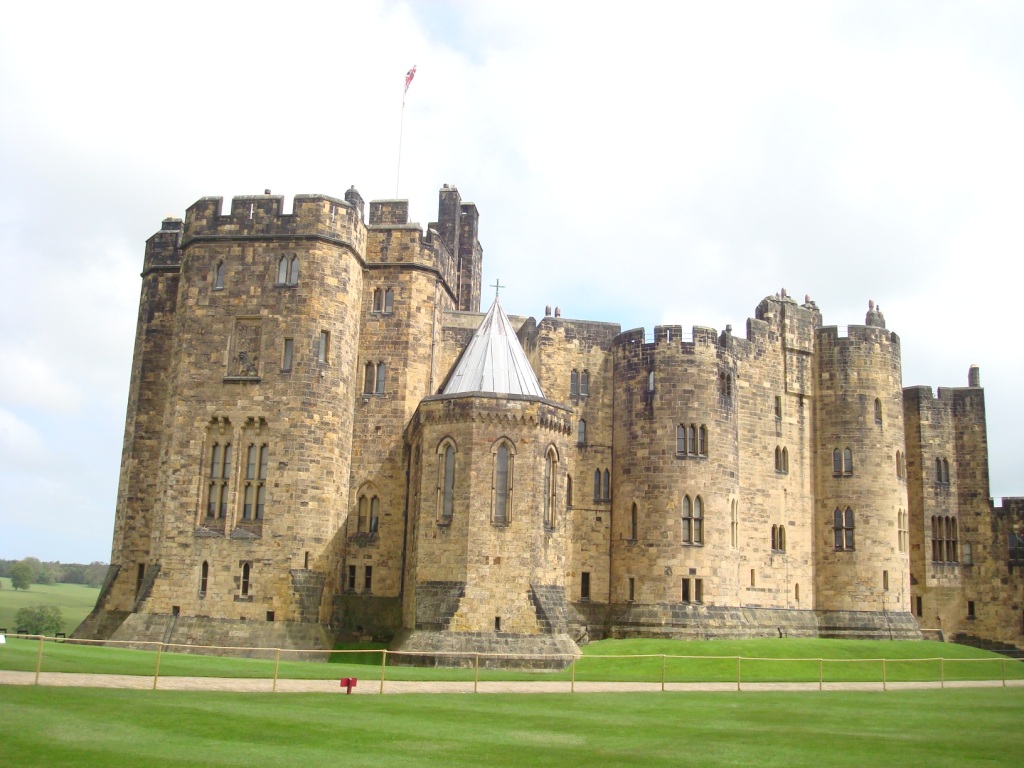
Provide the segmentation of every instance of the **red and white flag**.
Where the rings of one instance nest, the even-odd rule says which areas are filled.
[[[416,73],[416,66],[414,65],[411,69],[407,71],[405,78],[405,92],[406,94],[410,85],[413,80]]]

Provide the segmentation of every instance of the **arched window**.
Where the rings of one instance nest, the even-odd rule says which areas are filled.
[[[852,449],[846,448],[843,455],[844,457],[844,475],[852,475],[853,471]]]
[[[852,509],[848,507],[845,512],[836,507],[834,514],[835,549],[839,550],[850,550],[854,549],[854,518]]]
[[[778,473],[782,471],[782,451],[780,446],[776,446],[775,451],[775,469]]]
[[[635,541],[638,539],[638,509],[636,503],[634,502],[631,507],[630,530],[630,534],[629,536],[630,540]]]
[[[362,533],[367,530],[369,509],[369,498],[365,495],[360,495],[358,500],[357,511],[357,533]]]
[[[376,381],[375,394],[384,394],[385,390],[386,366],[384,362],[378,362],[376,369]]]
[[[605,469],[603,475],[603,501],[610,501],[611,499],[610,473],[608,469]]]
[[[686,425],[678,425],[676,432],[676,454],[686,454]]]
[[[574,396],[579,394],[579,374],[577,370],[573,369],[570,376],[570,395]]]
[[[389,288],[384,290],[383,313],[388,314],[393,312],[394,294],[393,289]]]
[[[697,454],[701,456],[707,456],[707,429],[705,425],[701,425],[698,430]]]
[[[594,501],[600,501],[602,497],[601,496],[601,473],[599,469],[596,469],[594,475]]]
[[[290,260],[287,283],[290,285],[297,285],[299,274],[299,260],[297,256],[295,256]]]
[[[942,462],[940,458],[935,458],[936,474],[936,482],[942,483]]]
[[[265,492],[269,450],[266,444],[261,445],[249,444],[247,455],[242,519],[247,522],[262,519],[265,505]]]
[[[242,567],[241,582],[241,586],[240,591],[242,596],[246,596],[249,594],[250,586],[251,567],[249,563],[244,563]]]
[[[208,488],[207,519],[226,519],[229,494],[230,479],[232,472],[232,445],[228,443],[224,444],[214,443],[211,448],[209,481]]]
[[[949,475],[949,467],[948,460],[942,458],[942,483],[949,484],[950,480]]]
[[[882,424],[882,405],[880,399],[876,398],[874,402],[874,416],[876,424]]]
[[[785,526],[781,525],[780,524],[778,534],[778,542],[780,551],[785,552],[787,547],[786,546],[786,535]]]
[[[837,447],[833,452],[833,473],[836,475],[842,475],[842,456],[840,451]]]
[[[439,489],[440,503],[439,516],[442,521],[450,521],[453,516],[454,496],[455,461],[455,449],[452,443],[446,441],[439,455]]]
[[[503,440],[495,448],[493,491],[494,504],[492,522],[496,525],[505,525],[510,522],[513,485],[513,462],[514,456],[507,441]]]
[[[587,396],[589,393],[589,373],[587,370],[583,370],[580,374],[579,387],[579,392],[581,396]]]
[[[578,444],[583,445],[586,443],[586,420],[580,419],[578,426]]]
[[[367,362],[364,368],[364,381],[363,394],[373,394],[375,390],[375,386],[376,366],[371,362]]]
[[[566,478],[566,504],[567,508],[571,508],[573,505],[573,483],[572,476],[567,473]]]
[[[654,372],[655,371],[651,370],[648,375],[648,382],[647,386],[648,392],[653,392],[655,387],[655,377]]]
[[[696,496],[692,503],[688,494],[683,501],[682,530],[682,544],[687,545],[698,545],[703,544],[703,502],[701,496]]]
[[[371,499],[370,508],[370,516],[368,532],[372,534],[378,532],[380,507],[380,501],[378,496],[374,495]]]
[[[215,270],[214,287],[215,290],[220,290],[224,288],[224,283],[225,267],[223,261],[217,263]]]
[[[206,594],[208,586],[209,569],[209,565],[207,561],[203,561],[201,568],[200,587],[199,592],[201,597]]]
[[[288,276],[288,261],[287,257],[283,256],[279,259],[278,267],[277,282],[279,284],[286,284]]]
[[[545,491],[544,508],[544,525],[553,529],[555,522],[555,505],[556,501],[555,480],[557,464],[557,457],[553,448],[547,451],[545,464],[544,487]]]
[[[738,501],[734,499],[731,502],[731,520],[730,531],[731,535],[730,539],[731,547],[734,549],[738,548],[738,530],[739,526],[738,511]]]
[[[972,548],[970,543],[965,542],[962,546],[962,556],[961,561],[963,565],[968,566],[973,565],[973,561]]]
[[[782,470],[784,473],[788,473],[789,467],[789,463],[788,448],[783,446],[782,453]]]

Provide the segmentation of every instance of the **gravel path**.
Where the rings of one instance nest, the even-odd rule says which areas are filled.
[[[160,677],[154,687],[154,678],[141,676],[43,672],[39,676],[39,685],[150,690],[195,690],[253,692],[272,692],[275,688],[273,680],[242,678]],[[362,678],[352,692],[359,695],[379,694],[440,693],[474,693],[474,682],[406,681],[385,681],[382,691],[380,679]],[[477,693],[570,693],[573,685],[567,681],[481,681],[475,685]],[[276,682],[276,692],[330,693],[345,694],[338,680],[304,680],[280,679]],[[598,682],[577,682],[574,692],[658,692],[662,690],[661,683]],[[818,691],[818,683],[751,683],[742,684],[742,691]],[[736,683],[666,683],[664,691],[737,691]],[[35,672],[0,671],[0,685],[35,685]],[[821,690],[882,691],[884,684],[878,683],[825,683]],[[943,687],[937,682],[889,682],[884,688],[891,690],[936,689]],[[946,681],[945,688],[1002,687],[1003,681]],[[1005,686],[1024,687],[1024,680],[1007,680]]]

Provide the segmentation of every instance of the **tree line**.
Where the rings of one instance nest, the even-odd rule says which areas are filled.
[[[51,562],[44,562],[34,557],[27,557],[20,560],[8,560],[0,559],[0,576],[11,578],[13,589],[29,589],[31,584],[52,584],[57,583],[82,584],[97,588],[102,586],[108,567],[106,563],[97,561],[87,564]]]

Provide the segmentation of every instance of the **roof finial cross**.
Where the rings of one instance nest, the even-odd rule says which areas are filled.
[[[501,288],[508,287],[505,285],[500,284],[500,279],[496,279],[495,284],[491,284],[490,287],[494,287],[496,291],[495,297],[497,300]]]

